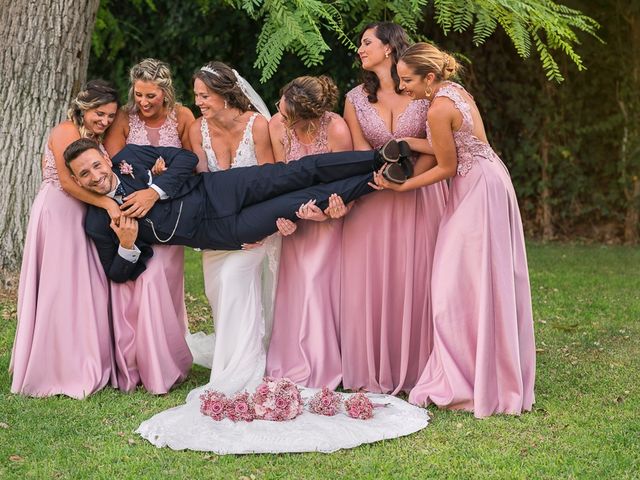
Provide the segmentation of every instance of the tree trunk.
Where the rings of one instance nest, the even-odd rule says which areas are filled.
[[[0,274],[2,278],[19,267],[31,204],[41,181],[41,158],[49,130],[65,116],[67,105],[85,80],[93,28],[100,0],[0,0],[0,37],[4,45],[0,49],[0,112],[0,175],[3,187],[0,191]]]

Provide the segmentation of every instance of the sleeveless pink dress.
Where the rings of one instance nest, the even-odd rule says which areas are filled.
[[[340,275],[342,219],[321,222],[299,221],[297,230],[293,235],[283,238],[276,294],[273,329],[267,359],[267,375],[275,377],[286,377],[298,384],[309,387],[328,387],[334,390],[342,380],[342,369],[339,340]],[[318,136],[312,145],[303,145],[293,131],[291,139],[285,135],[284,142],[287,162],[294,161],[306,155],[328,152],[328,129],[330,121],[338,115],[327,111],[321,118]]]
[[[439,223],[445,204],[447,189],[444,181],[434,185],[408,192],[382,191],[359,199],[344,219],[342,249],[341,279],[340,336],[342,357],[343,387],[349,389],[364,389],[371,392],[395,394],[413,388],[430,354],[432,343],[432,315],[429,289],[433,256]],[[390,132],[359,85],[346,94],[353,106],[363,133],[372,148],[378,148],[391,138],[414,137],[425,137],[425,124],[428,105],[427,101],[412,101],[401,115],[394,131]]]
[[[463,118],[462,126],[454,135],[458,158],[457,175],[452,179],[448,202],[440,226],[435,253],[431,287],[434,324],[434,345],[432,354],[417,384],[410,394],[410,402],[418,404],[432,402],[440,406],[473,411],[476,417],[485,417],[495,413],[519,414],[525,410],[530,410],[534,401],[535,351],[531,301],[523,229],[516,197],[508,171],[491,147],[474,136],[471,108],[460,85],[448,82],[436,93],[436,97],[446,97],[453,101]]]
[[[185,379],[191,369],[192,357],[185,340],[186,328],[186,309],[184,301],[184,246],[154,245],[152,258],[143,274],[135,280],[124,283],[111,283],[111,300],[118,382],[118,388],[124,391],[133,391],[140,382],[148,392],[158,394],[164,394],[176,383]],[[131,144],[182,147],[178,134],[175,110],[159,128],[148,128],[135,112],[129,115],[129,133],[126,142]]]
[[[18,321],[10,367],[13,374],[11,392],[38,397],[61,394],[80,399],[104,387],[111,379],[115,387],[115,380],[108,305],[108,282],[94,245],[84,233],[86,205],[65,193],[60,184],[53,154],[47,144],[44,155],[43,181],[32,207],[24,249],[20,278],[17,313]]]

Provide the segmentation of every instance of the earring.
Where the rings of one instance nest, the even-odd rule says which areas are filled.
[[[431,87],[432,86],[428,86],[426,90],[425,88],[425,96],[428,98],[432,95],[433,91]]]
[[[228,108],[228,104],[226,100],[224,100],[224,109],[227,109]]]
[[[389,58],[389,52],[385,52],[385,58]]]

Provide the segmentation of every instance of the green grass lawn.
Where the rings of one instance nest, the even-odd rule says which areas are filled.
[[[203,478],[283,478],[407,478],[640,478],[640,248],[529,244],[529,257],[538,353],[536,392],[537,399],[534,411],[519,417],[497,416],[478,421],[469,413],[440,411],[430,406],[431,426],[410,436],[329,454],[218,456],[213,454],[155,448],[133,433],[141,421],[157,412],[182,403],[187,391],[208,380],[208,370],[195,366],[187,382],[166,396],[153,396],[139,389],[129,396],[108,388],[81,402],[67,398],[30,399],[9,394],[10,377],[7,372],[15,328],[15,299],[5,297],[0,303],[0,478]],[[204,296],[198,254],[189,251],[187,273],[188,309],[196,328],[210,328],[208,305]]]

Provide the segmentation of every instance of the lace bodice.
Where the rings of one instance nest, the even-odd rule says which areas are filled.
[[[455,107],[461,112],[462,118],[462,124],[459,130],[453,132],[454,140],[456,147],[458,160],[457,169],[457,174],[464,177],[472,168],[478,156],[486,158],[492,162],[497,156],[490,145],[479,139],[473,134],[473,120],[471,112],[471,107],[461,93],[461,91],[465,91],[463,87],[453,82],[446,82],[435,94],[434,99],[438,97],[446,97],[453,101]],[[427,138],[431,143],[431,133],[427,123]]]
[[[246,124],[243,136],[239,144],[231,164],[229,168],[252,166],[257,165],[257,161],[252,131],[253,124],[259,113],[254,113]],[[211,143],[208,125],[203,117],[201,120],[202,146],[207,158],[208,170],[213,172],[221,170]]]
[[[45,146],[42,165],[43,169],[42,173],[43,175],[43,183],[49,183],[54,185],[58,190],[64,191],[60,183],[58,172],[56,166],[55,159],[54,155],[47,142]],[[100,149],[104,155],[108,155],[101,142],[99,145]]]
[[[395,138],[411,137],[424,138],[425,134],[426,116],[429,104],[428,100],[418,100],[412,101],[398,118],[397,123],[393,132],[390,131],[382,119],[373,105],[368,100],[362,85],[359,85],[346,94],[347,98],[355,108],[357,118],[364,136],[372,148],[379,148],[390,139]]]
[[[176,147],[180,148],[182,145],[178,131],[177,114],[174,109],[166,118],[163,124],[159,127],[149,127],[142,121],[136,112],[129,113],[129,134],[126,140],[127,144],[162,146]]]
[[[283,143],[285,151],[285,162],[297,160],[303,156],[328,152],[328,128],[332,119],[339,116],[332,112],[325,112],[320,119],[317,136],[311,144],[305,144],[300,141],[294,129],[286,132],[283,138]]]

